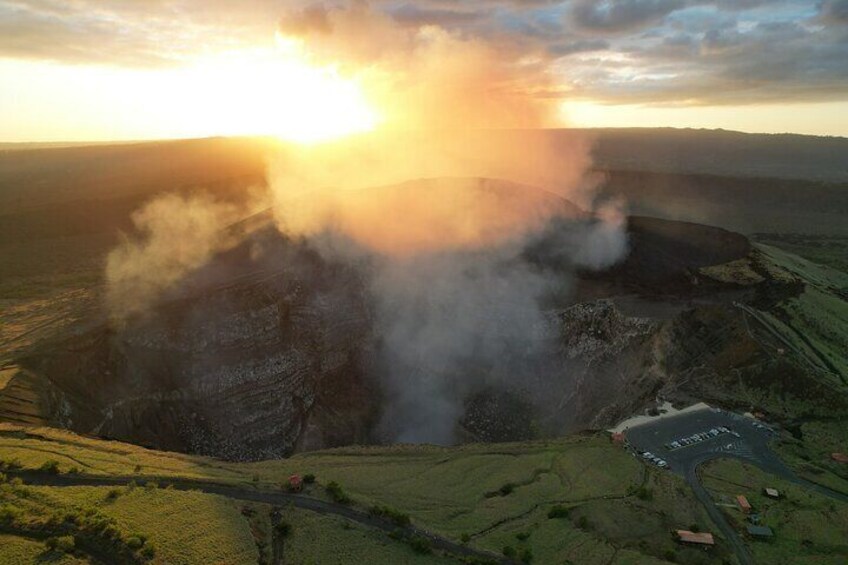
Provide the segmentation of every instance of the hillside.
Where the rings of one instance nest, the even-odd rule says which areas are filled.
[[[714,528],[680,478],[641,463],[603,435],[584,435],[554,441],[441,448],[431,446],[355,447],[298,455],[285,460],[238,464],[86,438],[47,428],[24,429],[6,424],[0,426],[0,457],[8,474],[0,490],[3,526],[11,541],[0,546],[0,563],[26,552],[57,557],[57,552],[47,552],[38,540],[61,530],[81,535],[78,553],[83,562],[100,552],[126,551],[140,562],[194,563],[211,560],[241,563],[313,560],[323,563],[368,562],[423,563],[477,558],[540,563],[658,563],[663,562],[718,563],[731,558],[721,540],[711,553],[682,547],[670,536],[671,529]],[[795,528],[817,527],[813,549],[780,529],[782,556],[795,555],[793,563],[820,562],[823,548],[817,540],[835,536],[848,516],[848,505],[831,506],[804,492],[810,510],[794,515]],[[281,487],[292,473],[317,477],[292,504],[282,503],[290,496]],[[711,489],[719,481],[738,482],[735,467],[716,465],[706,471]],[[439,548],[443,539],[481,553],[462,556]],[[99,486],[23,486],[13,476],[38,484],[103,484]],[[69,522],[67,516],[90,516],[104,521],[100,531],[88,519]],[[790,491],[786,496],[793,499],[803,494]],[[317,537],[323,541],[318,547],[309,542]],[[405,529],[406,520],[411,519],[413,530]]]

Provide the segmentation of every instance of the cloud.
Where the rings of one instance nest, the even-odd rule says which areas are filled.
[[[469,0],[460,3],[452,0],[326,0],[207,2],[199,0],[0,0],[0,57],[50,60],[75,64],[105,64],[139,68],[179,66],[197,55],[242,48],[272,47],[275,32],[320,38],[342,63],[367,67],[375,63],[398,69],[411,62],[410,53],[440,42],[443,59],[451,70],[435,78],[454,81],[464,71],[451,64],[450,41],[476,45],[489,53],[477,61],[499,73],[511,65],[525,65],[521,73],[507,72],[522,90],[537,92],[541,98],[564,93],[608,103],[707,104],[842,100],[848,97],[848,44],[848,0]]]
[[[430,25],[438,25],[444,27],[455,27],[481,20],[486,17],[487,11],[482,9],[478,10],[464,10],[422,7],[418,4],[407,3],[391,9],[388,12],[394,20],[402,24],[415,26]]]
[[[598,32],[623,32],[643,27],[660,20],[674,11],[682,8],[687,4],[682,0],[607,0],[598,2],[593,0],[576,0],[571,9],[571,16],[574,23],[580,30]]]
[[[826,0],[820,3],[820,20],[829,24],[843,25],[848,24],[848,0]]]

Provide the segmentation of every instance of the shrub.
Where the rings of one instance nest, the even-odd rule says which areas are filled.
[[[280,536],[284,538],[289,536],[292,530],[291,525],[287,522],[283,520],[279,520],[274,526],[276,531]]]
[[[695,523],[694,523],[689,526],[690,531],[691,531],[694,533],[698,533],[700,530],[699,525]]]
[[[409,515],[396,510],[387,506],[374,505],[369,510],[369,514],[391,520],[394,523],[398,526],[403,527],[409,526],[411,522]]]
[[[515,535],[516,538],[520,541],[525,541],[530,537],[530,533],[528,532],[520,532]]]
[[[136,464],[134,468],[134,474],[140,474],[142,471],[142,467],[140,464]]]
[[[15,506],[9,504],[5,504],[0,507],[0,523],[6,523],[10,524],[15,522],[22,514],[22,510]]]
[[[675,562],[676,560],[676,554],[674,550],[672,549],[667,549],[664,553],[663,557],[667,561],[671,562]]]
[[[430,540],[424,537],[420,536],[414,536],[408,539],[408,543],[415,553],[424,554],[428,554],[432,552],[432,546]]]
[[[521,552],[519,558],[522,563],[528,564],[533,560],[532,550],[529,548],[524,548]]]
[[[503,555],[510,559],[514,559],[516,557],[517,553],[514,547],[510,546],[505,546],[502,550]]]
[[[40,471],[45,472],[52,474],[59,474],[60,470],[59,463],[54,460],[48,460],[43,463],[39,468]]]
[[[303,477],[303,482],[306,484],[311,484],[315,483],[316,479],[315,475],[310,473],[309,474],[305,474]]]
[[[647,488],[643,486],[637,489],[636,494],[637,498],[641,500],[652,500],[653,496],[653,492],[652,489]]]
[[[111,488],[107,493],[105,497],[106,501],[113,501],[117,499],[121,494],[121,490],[117,488]]]
[[[156,550],[152,545],[147,544],[140,550],[139,554],[144,558],[148,560],[152,560],[155,556]]]
[[[126,544],[129,548],[133,550],[137,550],[141,548],[144,544],[144,540],[137,536],[133,535],[126,539]]]
[[[563,518],[567,518],[569,515],[569,509],[564,506],[560,505],[556,505],[551,508],[548,514],[548,519]]]
[[[0,469],[11,470],[19,469],[23,466],[18,459],[0,459]]]
[[[467,544],[471,539],[471,536],[467,533],[463,533],[460,538],[460,539],[463,544]]]
[[[584,530],[589,528],[589,522],[587,517],[585,516],[580,516],[577,522],[577,524],[579,528]]]
[[[338,483],[332,480],[326,487],[326,491],[333,501],[340,504],[349,504],[351,501],[350,497],[346,494]]]
[[[499,492],[501,496],[506,496],[512,493],[516,485],[513,483],[507,483],[500,487]]]
[[[74,551],[75,547],[74,537],[67,535],[65,536],[48,538],[45,543],[50,550],[66,553],[70,553]]]
[[[81,472],[80,468],[76,466],[73,466],[67,471],[69,475],[70,474],[76,475],[81,474]]]
[[[145,490],[151,492],[158,489],[158,483],[155,481],[150,480],[152,481],[147,481],[144,485]]]

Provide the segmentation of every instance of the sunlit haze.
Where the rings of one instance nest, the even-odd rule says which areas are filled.
[[[379,128],[627,127],[631,126],[721,128],[752,132],[786,132],[848,136],[848,105],[844,6],[834,1],[720,2],[528,2],[406,3],[389,0],[333,5],[309,2],[220,2],[214,4],[162,1],[152,5],[111,1],[43,2],[0,0],[0,141],[53,141],[143,139],[259,134],[312,143]]]

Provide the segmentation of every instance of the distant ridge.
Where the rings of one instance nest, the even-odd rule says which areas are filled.
[[[594,142],[593,152],[596,168],[607,170],[638,171],[669,173],[806,180],[826,182],[848,182],[848,138],[790,134],[757,134],[718,129],[634,128],[600,128],[596,129],[559,129],[535,130],[534,134],[550,136],[554,143],[578,135],[585,136]],[[88,147],[91,151],[101,147],[135,145],[141,147],[167,142],[173,147],[187,144],[200,147],[207,143],[213,144],[240,140],[271,141],[267,136],[251,138],[241,137],[150,141],[0,143],[0,160],[4,152],[10,158],[9,152],[24,150],[51,150]],[[492,136],[514,136],[516,130],[494,130],[486,134]],[[80,158],[97,157],[89,152]]]

